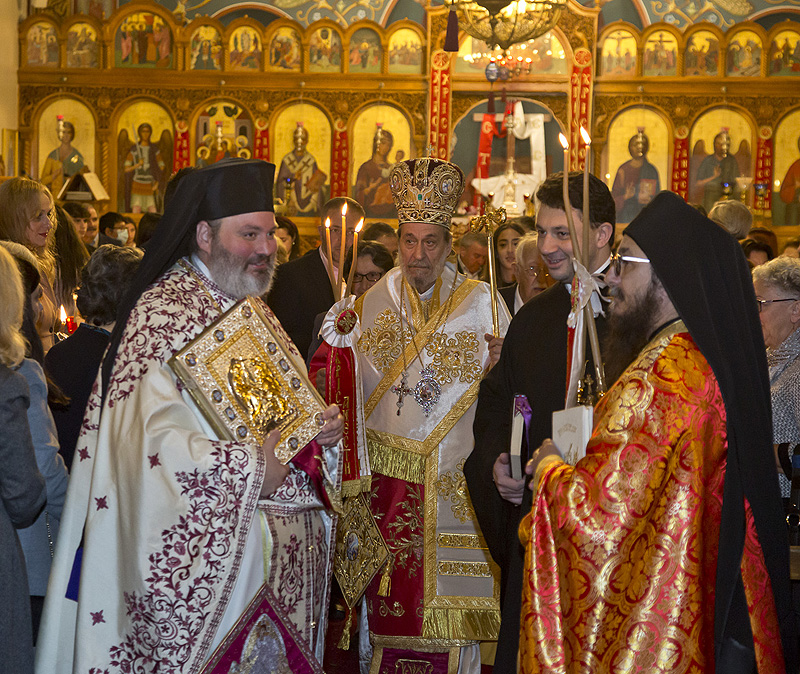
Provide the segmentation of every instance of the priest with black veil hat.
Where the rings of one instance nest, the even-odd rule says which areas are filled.
[[[343,421],[335,405],[324,410],[322,432],[285,466],[274,456],[279,433],[272,431],[261,446],[219,439],[166,362],[241,299],[265,294],[272,279],[276,247],[272,192],[275,166],[262,161],[231,159],[186,175],[170,203],[120,309],[107,354],[88,406],[75,457],[37,653],[37,671],[49,674],[80,672],[199,672],[218,646],[226,654],[212,671],[226,671],[248,653],[248,667],[263,658],[278,671],[312,672],[322,658],[330,576],[332,521],[322,482],[336,478]],[[255,596],[266,597],[244,632],[232,630]],[[288,359],[304,373],[303,358],[286,337]],[[279,335],[282,328],[265,304],[262,311]]]
[[[790,602],[788,544],[771,441],[770,398],[764,347],[748,265],[737,242],[673,193],[661,192],[628,227],[606,277],[612,296],[604,361],[615,383],[595,409],[593,432],[584,457],[574,466],[564,463],[551,440],[540,446],[528,466],[534,505],[519,527],[526,548],[520,658],[521,672],[761,672],[798,672],[796,631]]]

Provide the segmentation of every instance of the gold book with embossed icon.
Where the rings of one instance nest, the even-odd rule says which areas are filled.
[[[343,512],[337,530],[337,537],[334,561],[334,574],[339,584],[348,607],[354,607],[375,575],[385,564],[389,556],[389,551],[383,537],[374,520],[364,495],[360,494],[344,499]]]
[[[309,381],[301,357],[287,344],[288,339],[277,320],[264,309],[260,301],[249,296],[236,304],[169,360],[169,365],[220,439],[261,444],[270,431],[278,428],[282,437],[274,453],[282,463],[288,462],[319,433],[323,424],[322,413],[327,405]]]

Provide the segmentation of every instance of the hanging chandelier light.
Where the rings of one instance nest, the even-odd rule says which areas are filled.
[[[547,32],[557,24],[562,11],[566,6],[566,0],[536,0],[532,2],[524,0],[515,0],[509,4],[506,0],[446,0],[446,4],[457,13],[458,27],[469,35],[483,41],[492,48],[497,47],[506,51],[512,45],[538,37]]]

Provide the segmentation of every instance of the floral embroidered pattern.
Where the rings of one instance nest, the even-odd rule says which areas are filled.
[[[145,593],[127,592],[123,596],[131,626],[124,641],[109,648],[110,664],[123,672],[179,671],[197,654],[198,638],[210,619],[225,580],[220,574],[230,568],[226,561],[236,550],[235,543],[252,468],[250,455],[234,443],[214,442],[213,467],[206,471],[179,472],[175,475],[183,497],[189,504],[188,513],[161,534],[162,548],[149,556],[149,576],[144,579],[147,589]]]
[[[424,507],[421,490],[422,486],[407,483],[406,488],[407,498],[399,504],[400,513],[388,525],[387,529],[389,533],[387,544],[393,555],[394,567],[407,568],[409,577],[414,577],[421,568],[424,549],[424,536],[423,515]]]
[[[288,543],[283,546],[282,553],[279,557],[280,563],[279,582],[278,587],[282,588],[278,599],[287,616],[292,616],[295,612],[302,599],[302,593],[304,584],[299,552],[300,545],[296,535],[292,534]]]
[[[463,331],[450,338],[444,333],[435,334],[425,347],[428,355],[433,357],[432,364],[436,372],[436,379],[442,383],[451,383],[458,380],[463,383],[472,383],[481,379],[483,373],[483,369],[477,357],[479,342],[476,333]]]
[[[358,343],[359,348],[366,356],[370,357],[375,367],[382,373],[386,374],[397,359],[401,357],[404,346],[408,343],[410,336],[406,330],[402,336],[404,340],[401,342],[399,315],[387,308],[376,316],[373,326],[363,332]]]
[[[475,515],[471,502],[463,470],[465,462],[464,457],[457,465],[457,470],[452,472],[448,471],[439,477],[436,483],[438,494],[446,501],[450,501],[450,506],[454,516],[461,522],[474,521]]]

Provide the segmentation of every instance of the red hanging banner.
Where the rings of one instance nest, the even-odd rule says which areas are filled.
[[[477,160],[475,170],[475,178],[480,179],[489,178],[489,174],[493,137],[502,135],[497,132],[494,113],[484,113],[482,121]],[[481,196],[479,191],[475,190],[473,201],[473,205],[478,209],[481,205]]]
[[[331,197],[348,196],[348,191],[349,154],[348,143],[348,134],[346,124],[341,118],[337,118],[334,123],[334,130],[331,161]]]
[[[587,131],[591,131],[591,111],[593,84],[592,57],[590,52],[584,48],[578,48],[575,53],[570,80],[569,102],[570,106],[570,127],[569,131],[570,155],[570,170],[583,170],[585,158],[585,147],[580,134],[580,127],[584,126]]]
[[[267,119],[263,117],[257,117],[255,121],[255,133],[253,158],[269,161],[270,157],[269,130]]]
[[[689,164],[689,150],[688,129],[685,125],[676,129],[674,140],[673,158],[670,189],[681,196],[684,200],[688,200]]]
[[[175,127],[176,131],[175,136],[172,171],[175,172],[190,165],[189,129],[188,124],[185,120],[178,120]]]
[[[755,185],[764,187],[756,187],[755,208],[765,211],[771,210],[771,201],[773,181],[773,136],[772,127],[762,126],[759,130],[756,165]]]
[[[433,146],[434,150],[433,156],[447,161],[449,154],[451,99],[450,69],[451,65],[451,54],[439,49],[433,53],[431,60],[431,75],[429,97],[429,122],[428,144]]]

